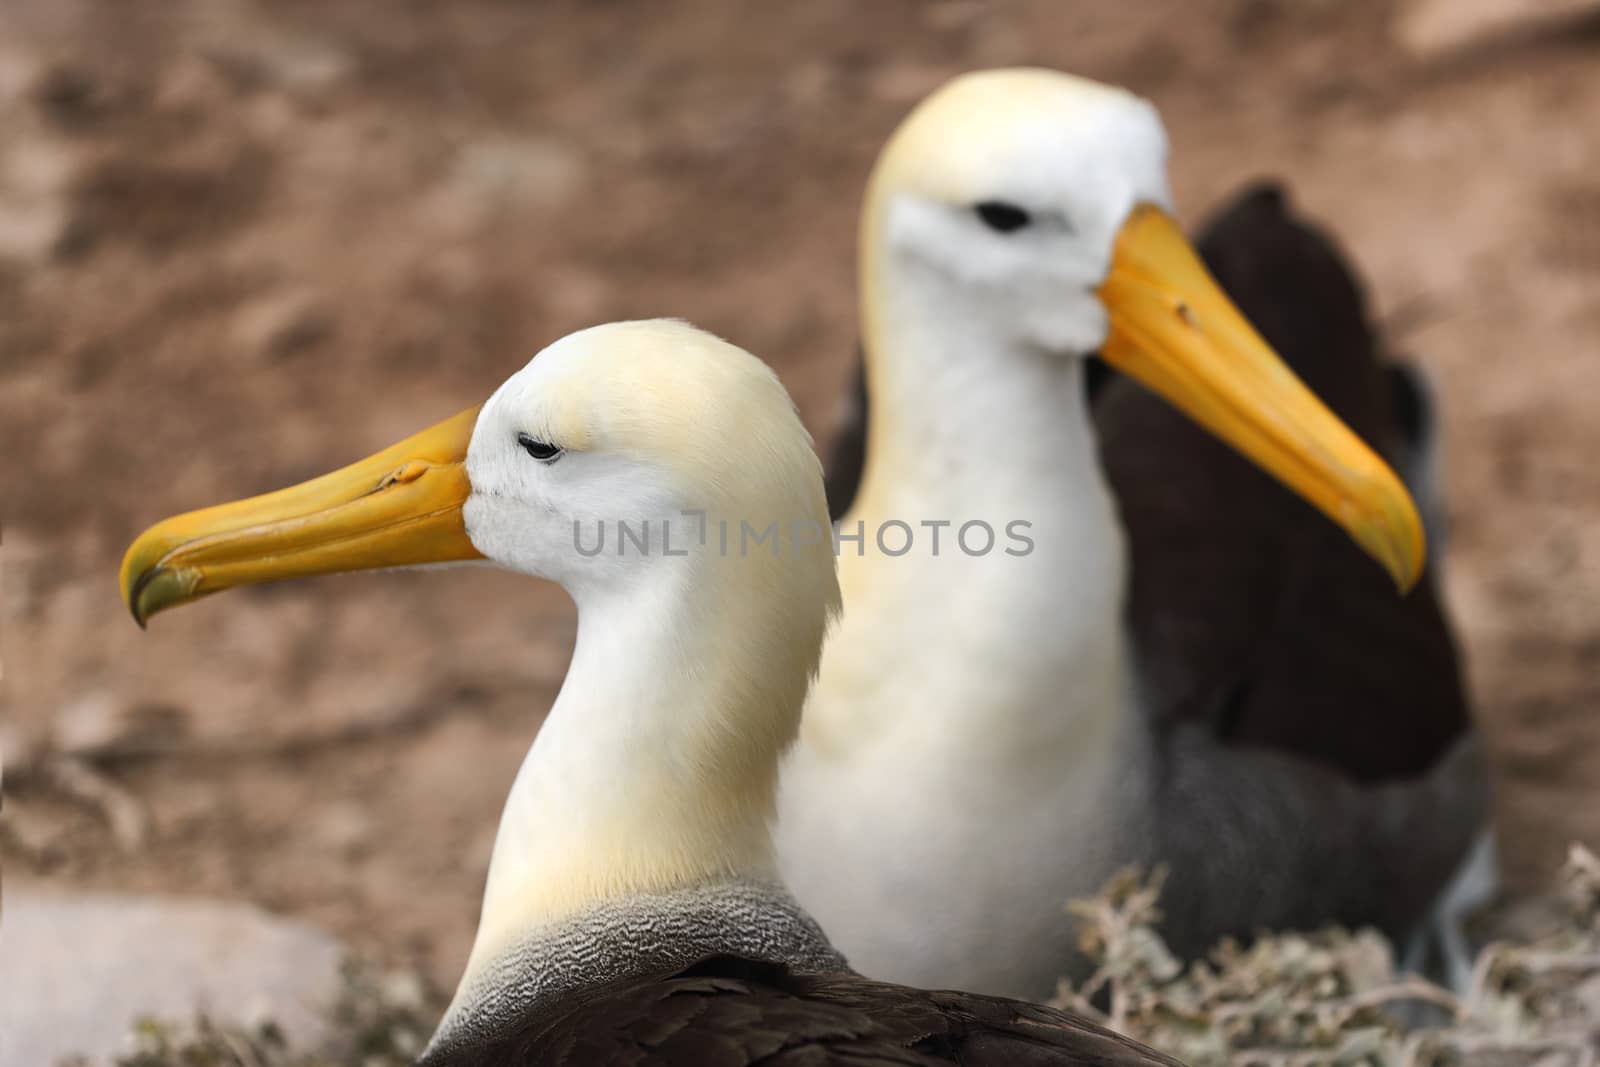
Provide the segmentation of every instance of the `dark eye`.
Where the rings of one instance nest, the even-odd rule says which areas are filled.
[[[564,450],[557,446],[537,439],[526,433],[519,433],[517,439],[519,445],[533,458],[542,462],[551,462],[558,458]]]
[[[1008,203],[999,201],[985,201],[974,205],[973,209],[980,219],[990,228],[1001,233],[1011,233],[1028,225],[1032,219],[1026,210]]]

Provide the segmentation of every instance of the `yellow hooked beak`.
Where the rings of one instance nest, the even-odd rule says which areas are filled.
[[[462,509],[471,489],[464,463],[479,409],[472,408],[343,469],[287,489],[166,519],[143,532],[127,550],[120,573],[123,598],[141,628],[153,614],[231,587],[329,573],[484,558],[466,534]]]
[[[1098,292],[1110,315],[1110,334],[1100,353],[1107,361],[1158,393],[1331,518],[1390,573],[1402,592],[1416,584],[1424,565],[1425,545],[1421,522],[1411,497],[1395,473],[1293,374],[1221,290],[1171,217],[1157,207],[1137,206],[1118,235],[1110,273]]]

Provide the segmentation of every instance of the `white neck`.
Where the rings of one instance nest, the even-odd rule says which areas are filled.
[[[776,878],[770,832],[778,760],[793,735],[824,625],[817,592],[782,591],[794,598],[789,613],[767,611],[749,595],[752,569],[774,569],[773,560],[693,558],[652,560],[641,579],[622,588],[580,590],[577,645],[563,686],[516,779],[497,834],[470,971],[514,938],[608,900],[734,878],[760,882]],[[765,587],[784,579],[779,567]]]
[[[839,568],[848,611],[825,652],[823,672],[804,723],[808,744],[862,744],[870,730],[899,716],[923,718],[974,757],[986,749],[1014,765],[1018,753],[1071,750],[1096,759],[1119,733],[1115,719],[1130,708],[1122,614],[1125,580],[1125,549],[1112,498],[1101,470],[1084,393],[1082,359],[1023,348],[1009,341],[986,315],[964,313],[939,280],[899,267],[868,225],[863,260],[863,298],[871,403],[866,463],[860,495],[842,529],[866,522],[867,559],[845,545]],[[919,530],[918,548],[898,559],[874,558],[873,530],[895,518]],[[1000,538],[987,556],[969,558],[951,543],[959,523],[988,521]],[[1005,555],[1007,523],[1024,520],[1034,548],[1025,556]],[[934,559],[922,520],[952,520]],[[907,706],[906,694],[923,694],[938,707]]]

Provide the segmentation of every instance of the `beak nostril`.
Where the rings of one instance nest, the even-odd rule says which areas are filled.
[[[1192,328],[1199,329],[1198,319],[1188,302],[1184,301],[1179,301],[1175,307],[1175,311],[1178,317],[1187,325]]]
[[[413,482],[422,477],[429,468],[430,464],[421,460],[411,460],[387,475],[382,479],[376,489],[380,490],[397,483],[402,484]]]

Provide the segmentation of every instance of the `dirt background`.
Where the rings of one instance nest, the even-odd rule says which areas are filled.
[[[115,589],[120,551],[145,524],[171,513],[304,479],[476,402],[532,352],[568,330],[608,319],[672,313],[718,331],[773,361],[821,437],[854,358],[853,233],[860,189],[876,149],[909,105],[950,75],[974,67],[1035,62],[1125,84],[1157,101],[1170,125],[1178,205],[1190,221],[1247,179],[1283,176],[1303,209],[1334,227],[1368,275],[1383,322],[1435,374],[1445,415],[1451,535],[1446,581],[1494,758],[1508,876],[1522,887],[1553,868],[1569,836],[1600,838],[1600,610],[1600,408],[1600,299],[1600,21],[1570,1],[1148,0],[1127,3],[809,0],[805,3],[488,2],[7,0],[0,8],[0,428],[6,772],[5,876],[32,884],[196,893],[250,901],[324,925],[364,951],[452,982],[467,948],[500,802],[564,670],[571,614],[560,592],[482,572],[377,575],[234,593],[135,629]]]

